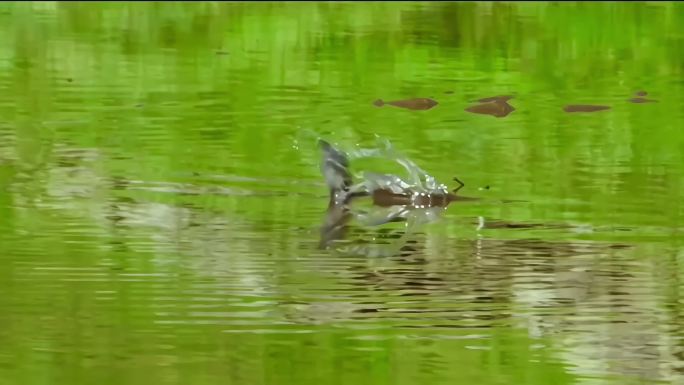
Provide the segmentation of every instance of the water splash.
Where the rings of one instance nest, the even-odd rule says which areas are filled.
[[[320,247],[329,248],[338,253],[377,256],[396,255],[407,241],[422,225],[436,221],[446,208],[445,204],[425,204],[426,200],[431,203],[432,197],[442,198],[447,197],[449,193],[446,186],[440,183],[415,163],[395,150],[388,139],[377,137],[377,148],[363,148],[359,147],[347,152],[333,146],[323,140],[318,141],[323,153],[321,170],[331,191],[331,202],[322,225]],[[377,227],[393,222],[404,222],[404,232],[390,243],[379,244],[372,242],[359,243],[335,248],[335,242],[346,238],[349,223],[353,221],[363,227]],[[396,175],[364,171],[361,181],[350,186],[346,184],[344,189],[338,188],[340,180],[350,178],[350,174],[347,168],[352,160],[372,157],[394,160],[405,169],[408,175],[406,179]],[[375,205],[368,211],[354,210],[348,198],[354,196],[373,196]],[[388,206],[377,205],[375,192],[401,197]],[[340,170],[342,163],[344,170]]]
[[[448,192],[446,185],[438,183],[434,177],[430,175],[409,158],[399,153],[392,145],[388,139],[376,136],[377,148],[359,148],[349,151],[347,154],[350,160],[374,157],[388,159],[396,162],[406,170],[409,177],[405,180],[396,175],[365,172],[363,181],[352,188],[353,191],[359,191],[364,190],[368,192],[372,192],[378,189],[386,189],[397,194],[413,194],[417,193],[430,194],[447,194]]]

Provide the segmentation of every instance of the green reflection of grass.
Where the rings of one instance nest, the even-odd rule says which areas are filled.
[[[334,376],[338,383],[417,383],[538,384],[574,382],[551,348],[533,354],[530,347],[538,342],[517,329],[501,326],[486,333],[486,350],[474,350],[467,340],[450,340],[424,331],[428,343],[402,339],[391,323],[383,324],[380,341],[359,342],[360,333],[316,325],[311,335],[222,334],[222,327],[182,324],[171,328],[155,324],[156,293],[180,290],[175,281],[121,282],[118,273],[106,270],[104,283],[66,283],[60,273],[29,275],[24,263],[93,268],[109,256],[106,241],[137,242],[142,250],[119,250],[114,265],[142,272],[184,273],[187,260],[168,251],[144,249],[155,239],[172,239],[173,229],[164,231],[149,224],[122,230],[102,218],[115,208],[172,211],[174,220],[184,220],[184,204],[195,217],[206,211],[240,223],[237,236],[226,231],[210,235],[247,247],[296,254],[294,229],[314,229],[326,203],[316,164],[318,156],[313,143],[293,141],[309,128],[348,145],[372,143],[376,133],[387,138],[442,181],[457,175],[467,182],[466,194],[473,195],[477,186],[492,185],[488,197],[527,200],[517,205],[482,204],[456,207],[443,232],[459,236],[465,227],[458,220],[478,215],[522,221],[574,222],[634,228],[624,239],[675,242],[679,235],[684,154],[681,112],[684,8],[678,3],[243,3],[0,3],[0,112],[3,118],[0,167],[0,204],[3,263],[1,309],[29,309],[12,313],[2,335],[0,383],[86,383],[85,378],[134,385],[155,372],[163,383],[315,383]],[[173,191],[112,191],[113,177],[155,185],[183,181],[192,192],[222,185],[219,176],[250,176],[256,181],[224,184],[260,192],[277,190],[286,196],[265,199],[223,195],[186,196]],[[504,119],[470,115],[463,111],[475,98],[511,93],[516,112]],[[372,100],[434,96],[441,104],[427,112],[372,107]],[[59,174],[63,148],[94,150],[97,161],[70,160],[78,166]],[[611,104],[612,110],[590,115],[566,115],[560,108],[567,103]],[[660,103],[634,106],[624,101],[640,88]],[[116,288],[115,304],[97,303],[95,291]],[[288,283],[244,269],[255,277],[286,291]],[[317,279],[312,274],[293,274],[298,265],[284,264],[291,279]],[[603,233],[586,238],[612,241],[617,235]],[[67,195],[96,185],[90,195]],[[176,303],[180,319],[188,308]],[[274,229],[287,230],[264,239]],[[176,346],[169,353],[156,346]]]

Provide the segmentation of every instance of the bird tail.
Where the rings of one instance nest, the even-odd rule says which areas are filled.
[[[347,155],[343,152],[337,149],[325,140],[319,139],[319,146],[322,150],[321,171],[330,192],[331,202],[336,204],[345,202],[350,188],[352,184],[352,176],[349,170],[349,161]]]

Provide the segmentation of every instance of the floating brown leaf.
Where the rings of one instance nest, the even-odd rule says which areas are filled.
[[[505,117],[516,109],[507,102],[513,96],[495,96],[477,100],[481,103],[467,108],[466,107],[465,111],[477,114],[483,114],[498,117]]]

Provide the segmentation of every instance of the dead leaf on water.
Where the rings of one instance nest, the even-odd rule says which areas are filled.
[[[478,100],[479,104],[466,108],[465,111],[477,114],[483,114],[501,118],[508,115],[516,109],[507,102],[513,97],[509,95],[501,95],[497,96],[484,98]]]

